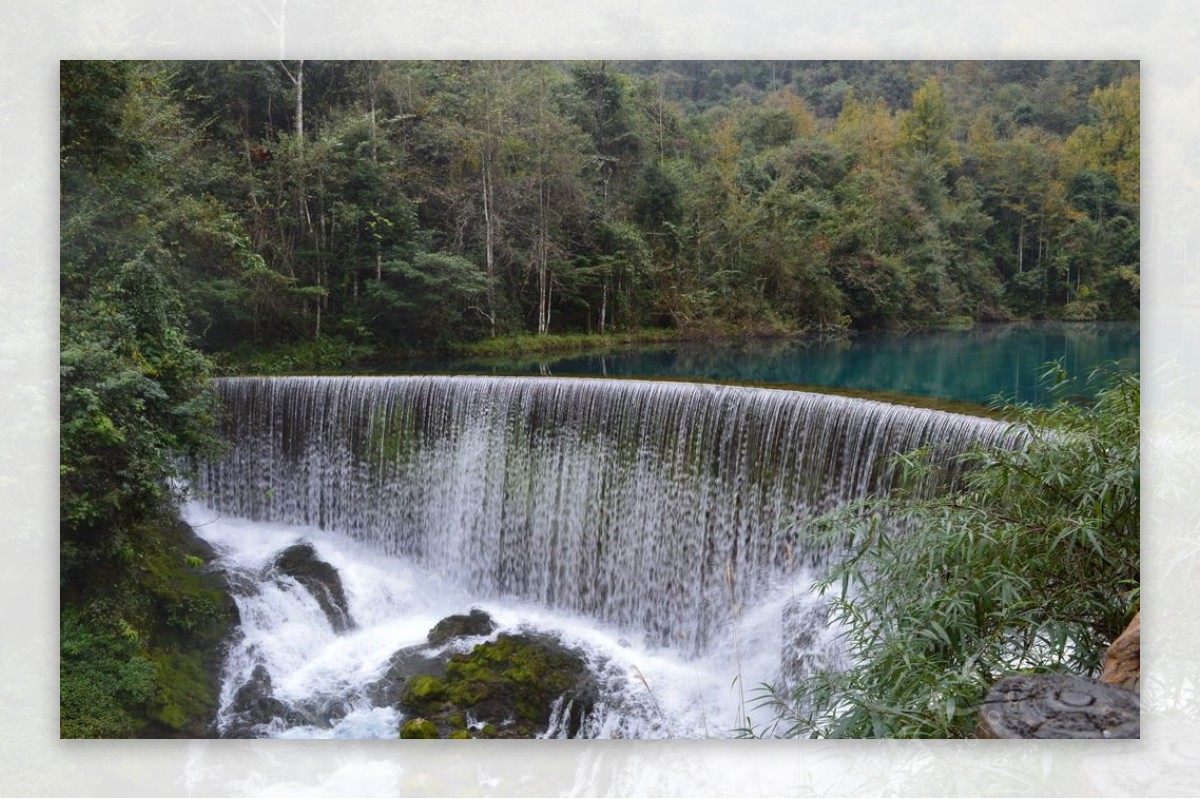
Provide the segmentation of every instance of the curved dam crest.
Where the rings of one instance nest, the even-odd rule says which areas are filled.
[[[346,535],[384,553],[407,556],[479,596],[510,597],[596,618],[645,636],[646,641],[699,651],[730,608],[750,604],[798,562],[819,566],[826,554],[783,532],[789,524],[891,486],[890,456],[927,445],[947,470],[975,442],[1011,445],[1020,437],[1006,422],[838,396],[734,386],[596,379],[420,376],[225,378],[213,382],[227,409],[221,430],[230,447],[226,457],[201,469],[197,485],[201,500],[220,513],[261,521],[313,526]]]

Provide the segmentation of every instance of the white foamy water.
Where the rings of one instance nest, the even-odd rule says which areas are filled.
[[[373,705],[368,688],[385,673],[395,652],[425,643],[427,633],[443,617],[481,606],[500,627],[488,637],[469,637],[456,644],[461,650],[509,631],[532,630],[553,634],[584,654],[600,685],[600,698],[582,733],[588,737],[661,738],[731,737],[747,725],[747,715],[762,725],[770,716],[751,707],[758,685],[779,680],[783,648],[785,607],[804,592],[807,578],[802,572],[749,612],[730,609],[707,654],[696,657],[687,646],[664,646],[582,616],[561,612],[515,598],[473,597],[461,587],[401,556],[385,555],[337,533],[314,528],[223,517],[198,502],[186,507],[185,518],[219,553],[218,565],[232,576],[243,628],[227,659],[220,723],[226,726],[233,694],[260,664],[271,676],[274,696],[285,702],[317,707],[337,703],[337,716],[325,724],[277,722],[254,731],[258,735],[286,738],[396,738],[403,716],[394,708]],[[301,541],[313,545],[317,557],[334,566],[342,579],[355,628],[337,635],[312,595],[289,578],[273,574],[270,566],[281,551]],[[552,722],[549,737],[562,732]]]

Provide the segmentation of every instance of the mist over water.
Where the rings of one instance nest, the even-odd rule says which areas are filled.
[[[827,557],[788,525],[845,502],[889,487],[888,456],[929,444],[945,467],[973,441],[1013,442],[1005,424],[966,416],[816,394],[720,386],[583,379],[451,377],[373,378],[239,378],[216,381],[228,410],[223,433],[232,446],[225,459],[202,469],[189,519],[220,552],[238,590],[244,634],[229,658],[224,702],[262,665],[270,672],[275,697],[300,706],[336,705],[331,726],[284,722],[260,733],[280,736],[387,737],[397,734],[398,711],[373,705],[367,690],[399,648],[420,645],[439,618],[478,606],[492,614],[503,630],[547,630],[584,652],[601,686],[601,701],[581,732],[591,737],[721,737],[747,725],[754,687],[786,679],[807,662],[837,657],[818,614],[810,613],[807,585]],[[278,552],[299,541],[306,541],[341,575],[355,628],[336,634],[315,599],[269,567]],[[797,637],[797,624],[818,628]]]

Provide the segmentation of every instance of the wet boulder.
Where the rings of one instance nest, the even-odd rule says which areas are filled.
[[[312,545],[308,543],[300,543],[283,550],[277,557],[273,565],[276,570],[293,578],[315,598],[334,630],[339,633],[351,629],[355,626],[349,611],[348,603],[340,576],[332,565],[318,558]]]
[[[403,739],[435,739],[439,737],[438,730],[436,726],[428,720],[421,718],[407,720],[401,727],[400,736]]]
[[[366,687],[366,696],[376,705],[396,706],[400,704],[407,681],[416,676],[439,674],[444,670],[447,656],[431,656],[424,645],[417,645],[399,650],[390,657],[388,666],[381,678]]]
[[[488,635],[495,630],[497,626],[488,613],[480,608],[474,608],[467,614],[457,614],[446,617],[437,623],[429,632],[427,638],[430,645],[439,646],[455,638],[471,636],[483,636]]]
[[[454,614],[439,621],[427,634],[428,645],[415,645],[401,649],[394,653],[383,676],[368,687],[367,694],[376,704],[395,706],[401,702],[406,682],[413,677],[443,673],[450,654],[431,652],[429,647],[439,647],[454,640],[465,637],[488,635],[496,629],[496,624],[487,612],[479,608],[474,608],[467,614]]]
[[[577,733],[595,704],[598,692],[595,678],[589,670],[582,654],[553,637],[534,633],[502,634],[496,640],[478,644],[471,652],[451,655],[440,672],[413,676],[406,681],[398,706],[408,719],[422,719],[421,731],[427,735],[431,724],[440,737],[532,738],[545,733],[556,709],[569,707],[563,718],[564,733],[569,737]]]
[[[232,721],[225,732],[225,738],[255,738],[255,728],[268,724],[275,718],[286,719],[290,714],[290,709],[286,704],[273,696],[273,687],[270,675],[265,667],[259,663],[254,669],[249,679],[235,692],[230,708]]]

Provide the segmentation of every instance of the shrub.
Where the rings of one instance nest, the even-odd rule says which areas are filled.
[[[812,589],[828,599],[830,622],[841,629],[850,665],[844,671],[807,676],[790,697],[768,688],[760,698],[778,711],[773,733],[822,737],[969,737],[986,688],[1013,671],[1098,673],[1105,648],[1121,631],[1139,604],[1139,382],[1136,374],[1112,374],[1092,405],[1084,406],[1061,400],[1050,410],[1016,408],[1028,445],[1016,450],[978,449],[967,456],[970,468],[956,488],[930,499],[901,491],[883,499],[860,503],[819,520],[814,534],[843,548],[844,556]],[[918,452],[900,457],[913,486],[930,468]],[[1059,386],[1069,385],[1060,370],[1055,371]]]
[[[155,688],[155,665],[137,654],[136,632],[118,621],[116,626],[127,633],[91,627],[72,612],[65,612],[61,618],[60,675],[60,737],[68,738],[128,737],[141,725],[126,709],[130,706],[137,706],[149,700]]]

